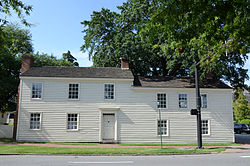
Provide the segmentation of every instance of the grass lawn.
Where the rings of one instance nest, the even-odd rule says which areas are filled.
[[[238,146],[241,144],[233,143],[204,143],[201,145],[206,146]],[[179,144],[172,143],[174,144],[170,143],[172,144],[161,144],[164,146],[197,146],[197,144],[195,143],[177,143]],[[118,145],[125,146],[157,146],[155,145],[160,146],[160,144],[120,144]]]
[[[100,143],[93,143],[75,142],[34,142],[22,141],[18,141],[11,139],[4,138],[0,138],[0,143],[14,143],[12,142],[21,143],[33,143],[50,144],[67,145],[97,145]],[[238,146],[241,144],[233,143],[204,143],[201,145],[206,146]],[[160,144],[158,143],[154,144],[118,144],[121,146],[160,146]],[[197,146],[197,144],[195,143],[186,143],[180,144],[181,143],[177,144],[163,144],[163,146]]]
[[[0,145],[0,153],[16,153],[25,154],[29,153],[44,154],[87,154],[85,155],[94,154],[103,154],[107,155],[118,154],[123,154],[134,155],[138,154],[147,155],[152,154],[150,155],[161,154],[174,154],[179,153],[186,154],[207,153],[217,152],[221,152],[225,150],[226,149],[222,147],[214,148],[199,149],[185,150],[181,150],[175,147],[171,147],[160,149],[160,147],[148,148],[105,148],[101,147],[85,148],[76,148],[54,147],[35,146],[21,145]]]

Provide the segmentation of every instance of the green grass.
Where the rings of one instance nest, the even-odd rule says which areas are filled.
[[[0,153],[4,154],[9,153],[30,154],[28,153],[43,154],[82,154],[86,155],[95,154],[106,154],[104,155],[121,154],[135,155],[138,154],[147,155],[152,154],[150,155],[161,154],[189,154],[204,153],[221,152],[225,150],[226,149],[221,147],[217,148],[196,149],[186,150],[181,150],[175,147],[171,147],[160,149],[159,147],[149,148],[100,148],[96,147],[90,148],[73,148],[51,147],[37,146],[17,145],[0,145]]]
[[[238,146],[241,144],[233,143],[204,143],[201,145],[206,146]],[[197,146],[197,144],[195,143],[180,143],[176,144],[178,143],[174,144],[175,143],[171,144],[163,144],[163,146]],[[160,144],[155,144],[151,143],[153,144],[120,144],[118,145],[125,146],[160,146]]]
[[[47,142],[47,144],[52,144],[65,145],[99,145],[99,143],[88,143],[74,142]]]
[[[75,142],[38,142],[22,141],[18,141],[11,139],[4,138],[0,138],[0,142],[7,143],[11,143],[15,142],[20,143],[40,143],[44,144],[45,143],[50,144],[67,145],[97,145],[100,143],[93,143]],[[233,143],[203,143],[203,146],[238,146],[241,144]],[[163,146],[197,146],[197,144],[195,143],[182,143],[184,144],[179,143],[177,144],[163,144]],[[118,145],[125,146],[160,146],[160,144],[159,143],[155,144],[151,143],[152,144],[120,144]]]

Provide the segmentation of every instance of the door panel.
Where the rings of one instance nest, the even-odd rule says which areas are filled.
[[[115,124],[115,115],[113,114],[103,114],[103,139],[106,140],[114,140]]]

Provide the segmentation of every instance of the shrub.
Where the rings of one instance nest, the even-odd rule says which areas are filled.
[[[242,124],[246,124],[250,126],[250,119],[244,119],[239,122]]]

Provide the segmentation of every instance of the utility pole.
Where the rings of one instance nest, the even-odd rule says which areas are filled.
[[[159,116],[159,124],[160,128],[159,126],[160,134],[160,140],[161,150],[162,148],[162,131],[161,124],[162,126],[161,116],[161,112],[160,108],[158,108]],[[159,102],[156,103],[159,105]],[[157,107],[158,107],[158,106],[157,105]]]
[[[199,70],[198,72],[199,68],[200,62],[196,63],[195,64],[195,79],[196,95],[196,100],[197,116],[197,139],[198,147],[196,148],[201,149],[202,147],[202,139],[201,118],[201,98],[200,94],[199,81]]]

